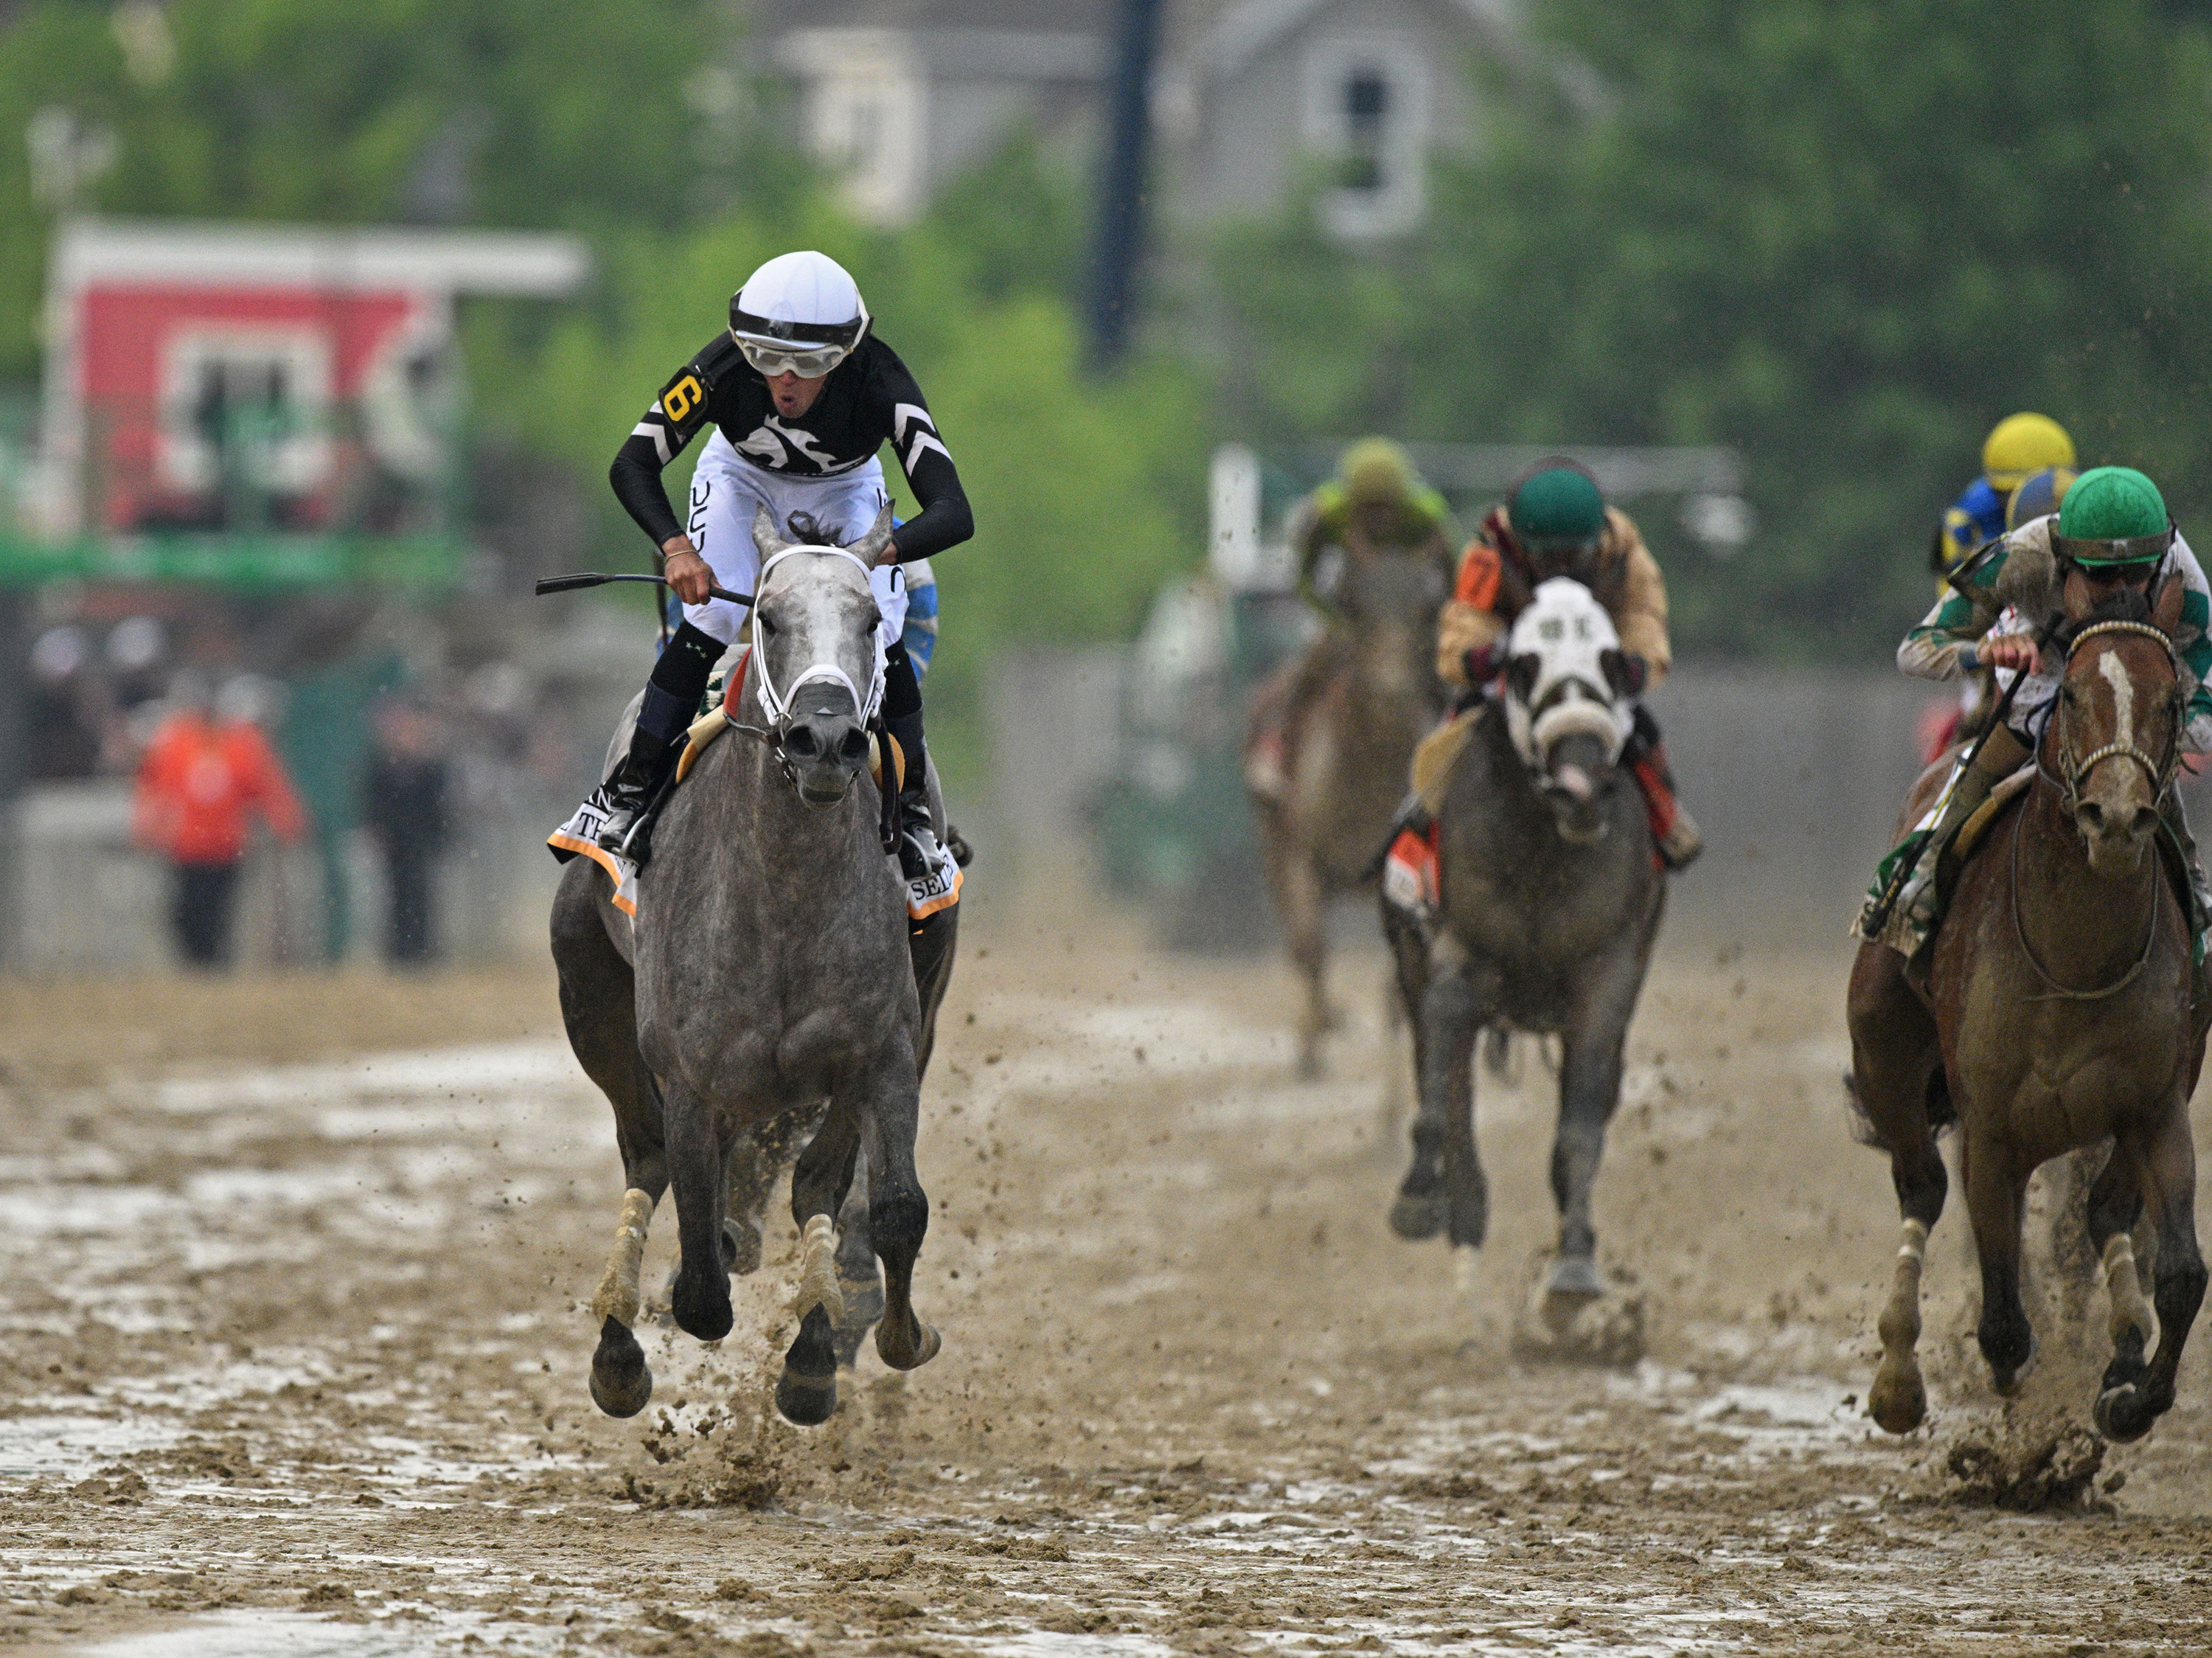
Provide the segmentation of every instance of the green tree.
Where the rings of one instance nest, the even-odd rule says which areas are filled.
[[[1660,523],[1683,639],[1692,648],[1811,655],[1877,654],[1929,599],[1923,554],[1935,517],[1976,469],[1979,440],[1996,418],[2038,407],[2070,425],[2087,461],[2130,461],[2159,477],[2184,515],[2212,507],[2212,486],[2193,473],[2212,367],[2212,142],[2203,104],[2211,58],[2202,28],[2142,0],[2081,9],[2048,0],[1659,0],[1631,14],[1592,0],[1533,4],[1519,69],[1482,76],[1487,126],[1471,159],[1437,168],[1431,220],[1418,240],[1373,259],[1328,246],[1303,218],[1237,235],[1222,255],[1227,290],[1249,348],[1231,399],[1261,436],[1386,427],[1430,438],[1564,442],[1733,442],[1747,454],[1760,533],[1733,563],[1718,564]]]

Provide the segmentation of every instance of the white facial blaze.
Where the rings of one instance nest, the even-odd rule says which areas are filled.
[[[1604,653],[1620,648],[1611,618],[1586,587],[1569,577],[1555,577],[1540,584],[1514,625],[1507,643],[1510,658],[1534,655],[1540,664],[1527,700],[1510,691],[1504,700],[1509,732],[1527,764],[1540,769],[1550,747],[1573,731],[1597,735],[1607,744],[1607,759],[1617,757],[1628,735],[1632,713],[1613,692],[1604,672]]]
[[[2100,657],[2098,664],[2100,671],[2114,692],[2117,725],[2116,741],[2124,747],[2131,748],[2133,745],[2133,693],[2131,679],[2117,652],[2107,651]]]

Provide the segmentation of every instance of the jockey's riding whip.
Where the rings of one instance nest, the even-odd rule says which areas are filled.
[[[596,573],[579,573],[538,579],[534,585],[534,595],[539,596],[620,582],[632,582],[668,585],[664,576],[633,573],[605,574]],[[732,592],[711,584],[708,591],[712,598],[749,607],[754,603],[754,595]]]

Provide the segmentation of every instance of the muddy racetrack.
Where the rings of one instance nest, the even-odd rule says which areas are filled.
[[[1930,1429],[1890,1442],[1860,1415],[1895,1230],[1884,1164],[1847,1141],[1840,1093],[1844,953],[1747,958],[1668,941],[1632,1036],[1630,1082],[1599,1186],[1600,1254],[1643,1298],[1650,1353],[1632,1369],[1561,1368],[1513,1356],[1514,1314],[1550,1231],[1548,1076],[1528,1054],[1517,1087],[1478,1086],[1493,1236],[1477,1259],[1395,1240],[1384,1223],[1400,1150],[1378,1145],[1380,957],[1342,964],[1354,1017],[1327,1082],[1291,1081],[1286,971],[1157,956],[1091,915],[972,932],[925,1098],[921,1170],[935,1204],[916,1300],[946,1337],[941,1359],[902,1378],[866,1352],[831,1425],[799,1431],[767,1411],[793,1239],[780,1216],[763,1272],[738,1284],[738,1330],[717,1349],[641,1328],[659,1387],[645,1417],[616,1423],[588,1404],[589,1295],[621,1199],[608,1111],[568,1058],[547,977],[0,989],[7,1065],[0,1141],[0,1646],[118,1654],[720,1653],[1102,1655],[1298,1651],[2197,1653],[2212,1646],[2212,1349],[2200,1329],[2175,1410],[2143,1444],[2102,1454],[2052,1411],[2083,1420],[2103,1347],[2100,1293],[2084,1350],[2051,1326],[2025,1401],[2002,1414],[1972,1346],[1969,1251],[1955,1202],[1929,1258]],[[673,1228],[664,1208],[647,1271],[659,1283]],[[2013,1478],[2056,1440],[2056,1470]]]

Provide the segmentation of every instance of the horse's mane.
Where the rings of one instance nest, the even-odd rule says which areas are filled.
[[[2072,642],[2088,628],[2109,622],[2153,623],[2153,610],[2147,594],[2130,588],[2123,588],[2108,594],[2086,615],[2065,627],[2060,636],[2061,648],[2070,648]]]

